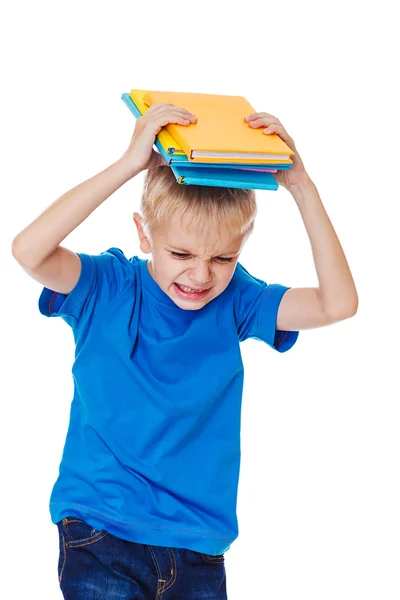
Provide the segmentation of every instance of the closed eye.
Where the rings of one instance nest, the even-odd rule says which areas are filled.
[[[179,253],[172,251],[170,251],[172,256],[173,255],[175,258],[182,259],[186,259],[191,256],[188,254],[183,253]],[[225,263],[232,262],[233,258],[223,257],[215,257],[215,260],[217,260],[223,263]]]

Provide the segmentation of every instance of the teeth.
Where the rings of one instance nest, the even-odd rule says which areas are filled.
[[[196,290],[191,288],[185,287],[187,286],[180,285],[181,289],[185,292],[200,292],[204,290]]]

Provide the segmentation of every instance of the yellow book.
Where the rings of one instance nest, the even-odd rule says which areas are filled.
[[[252,128],[244,121],[244,117],[252,113],[256,112],[244,97],[223,95],[177,92],[147,91],[142,100],[142,104],[148,107],[155,103],[162,102],[168,102],[192,112],[198,119],[196,123],[186,126],[170,123],[164,127],[179,145],[191,162],[227,162],[256,164],[260,163],[277,164],[293,164],[290,158],[294,153],[290,147],[276,134],[268,135],[263,134],[263,128]]]
[[[159,133],[157,137],[166,152],[168,153],[170,148],[176,148],[172,155],[185,155],[185,154],[175,139],[171,135],[164,126]],[[143,116],[143,114],[150,108],[143,101],[146,91],[142,90],[138,90],[132,89],[129,95],[132,99]]]

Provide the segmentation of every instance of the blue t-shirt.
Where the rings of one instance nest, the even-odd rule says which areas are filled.
[[[240,418],[243,383],[243,367],[239,343],[250,337],[264,341],[279,352],[287,351],[296,341],[299,332],[276,332],[277,309],[283,295],[288,288],[277,284],[270,285],[252,276],[238,262],[230,283],[222,293],[199,310],[185,310],[178,307],[153,279],[144,260],[135,256],[128,260],[119,248],[112,248],[98,255],[79,254],[83,267],[75,288],[67,295],[43,288],[39,301],[39,312],[48,317],[60,316],[73,330],[76,347],[73,368],[74,395],[70,412],[70,420],[58,476],[51,493],[50,511],[53,524],[70,515],[86,520],[93,528],[106,530],[119,538],[139,543],[188,549],[213,555],[224,554],[238,534],[236,508],[240,458]]]

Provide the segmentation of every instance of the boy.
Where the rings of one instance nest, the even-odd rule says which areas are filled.
[[[244,117],[250,127],[267,127],[264,133],[277,133],[294,151],[292,170],[277,172],[277,182],[289,190],[299,207],[312,247],[320,287],[293,289],[254,278],[237,262],[242,248],[253,227],[256,210],[254,191],[179,185],[153,146],[156,134],[169,122],[187,126],[197,118],[184,109],[168,104],[155,104],[138,120],[128,149],[119,160],[99,174],[64,194],[13,240],[13,256],[30,275],[45,286],[38,301],[41,313],[47,316],[60,316],[72,327],[77,349],[73,369],[75,391],[59,476],[53,488],[50,507],[52,521],[58,526],[60,545],[58,571],[61,590],[66,599],[130,598],[175,599],[227,598],[224,554],[237,536],[236,501],[240,454],[240,414],[243,374],[239,342],[254,336],[282,353],[296,342],[299,330],[327,325],[355,315],[359,300],[345,256],[314,185],[308,175],[293,142],[277,118],[262,112]],[[142,252],[152,255],[148,261],[133,257],[129,261],[117,247],[98,255],[76,254],[58,244],[120,186],[146,168],[147,172],[141,206],[142,215],[134,214]]]

